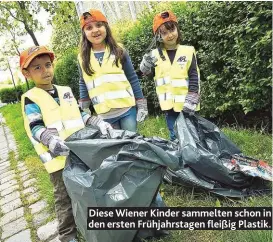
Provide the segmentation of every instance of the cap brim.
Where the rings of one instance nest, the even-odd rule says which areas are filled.
[[[51,51],[40,50],[33,52],[33,54],[28,57],[25,63],[22,68],[22,69],[27,68],[33,59],[38,56],[44,54],[49,54],[50,56],[51,61],[55,60],[54,59],[54,53]]]

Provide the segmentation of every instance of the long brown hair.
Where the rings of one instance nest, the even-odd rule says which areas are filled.
[[[109,57],[111,53],[115,55],[115,59],[113,62],[118,68],[118,64],[119,60],[122,64],[124,60],[124,50],[117,43],[113,37],[112,34],[111,30],[107,22],[101,22],[102,24],[106,29],[106,35],[105,42],[106,44],[110,49]],[[87,38],[85,34],[83,28],[82,30],[82,34],[81,45],[80,43],[81,50],[82,66],[85,72],[86,73],[91,76],[96,72],[92,69],[92,67],[90,61],[90,54],[92,46],[92,44]]]
[[[177,23],[173,21],[169,21],[162,24],[163,25],[164,25],[167,30],[172,31],[176,28],[175,27],[177,28],[178,36],[176,43],[177,44],[179,44],[182,38],[182,35],[179,29],[178,23]],[[156,32],[157,35],[160,35],[160,27],[159,27]]]

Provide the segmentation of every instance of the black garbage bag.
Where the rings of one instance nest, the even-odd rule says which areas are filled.
[[[87,230],[87,207],[137,207],[164,206],[163,201],[156,200],[158,189],[163,177],[167,182],[184,186],[197,187],[221,196],[240,198],[252,195],[261,194],[271,191],[271,188],[267,188],[264,180],[234,169],[229,169],[227,165],[234,155],[242,155],[240,150],[220,131],[218,127],[207,120],[197,115],[189,116],[181,113],[176,122],[176,130],[179,143],[175,143],[158,137],[145,138],[133,132],[112,129],[107,137],[101,135],[99,131],[87,127],[75,133],[66,140],[66,144],[71,150],[63,175],[64,180],[67,190],[72,202],[73,212],[77,226],[87,241],[98,242],[129,242],[138,236],[143,237],[148,237],[156,235],[147,231],[125,230]]]
[[[156,137],[150,138],[146,138],[145,140],[154,144],[163,149],[168,153],[170,157],[177,157],[179,160],[179,169],[175,170],[169,169],[164,178],[168,183],[175,184],[185,185],[202,188],[219,195],[237,198],[240,198],[252,195],[258,195],[269,192],[272,190],[267,187],[268,183],[259,177],[255,177],[250,174],[246,174],[240,170],[233,169],[229,169],[228,165],[235,155],[243,156],[242,152],[220,131],[218,127],[209,121],[197,115],[189,115],[181,113],[177,119],[175,126],[176,133],[179,143],[176,143]],[[272,174],[267,176],[272,178]]]
[[[72,135],[66,140],[66,144],[71,150],[70,154],[63,172],[63,179],[72,203],[73,213],[77,226],[86,240],[91,242],[127,242],[132,241],[136,236],[144,237],[149,237],[154,236],[154,231],[136,234],[138,230],[87,230],[87,207],[136,207],[165,206],[162,200],[158,199],[158,190],[168,166],[174,169],[178,169],[178,163],[171,159],[167,153],[159,147],[143,140],[141,136],[128,131],[112,130],[107,138],[101,136],[99,131],[87,127]]]

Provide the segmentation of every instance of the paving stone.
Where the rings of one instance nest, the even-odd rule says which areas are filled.
[[[30,229],[26,229],[28,230],[25,230],[13,236],[6,240],[4,241],[7,242],[32,242],[31,237]]]
[[[8,167],[1,170],[0,168],[0,173],[5,173],[9,171],[10,171],[10,167]],[[0,154],[0,156],[1,156],[1,155]]]
[[[0,176],[0,180],[1,180],[6,177],[10,175],[15,174],[15,171],[13,170],[11,170],[4,173],[1,173]]]
[[[35,227],[37,227],[46,221],[46,220],[49,216],[49,213],[45,212],[40,212],[42,213],[37,213],[33,215],[33,223]]]
[[[17,184],[17,181],[14,179],[11,180],[5,183],[0,185],[0,191],[2,191],[12,186]]]
[[[2,197],[7,195],[17,190],[19,190],[19,185],[16,185],[12,186],[2,191],[1,190],[1,195]]]
[[[0,206],[1,206],[20,197],[20,193],[17,191],[14,192],[7,195],[3,198],[0,200]]]
[[[10,202],[9,203],[2,206],[1,207],[2,214],[3,213],[5,214],[13,210],[22,206],[22,202],[20,198],[18,198]]]
[[[9,150],[7,146],[6,147],[1,149],[0,152],[0,154],[8,154],[9,152]]]
[[[7,159],[5,159],[1,157],[0,162],[0,164],[5,162],[9,160]],[[0,135],[1,137],[1,133]]]
[[[5,167],[10,166],[10,162],[8,161],[1,163],[0,166],[0,170],[1,168],[2,167],[7,166]]]
[[[51,242],[61,242],[58,238],[57,236],[56,238],[53,238],[55,239],[48,241]]]
[[[30,204],[35,202],[39,199],[40,195],[38,192],[33,194],[32,194],[29,196],[27,198],[28,203]]]
[[[27,225],[27,223],[23,216],[20,218],[8,224],[5,224],[2,228],[2,234],[1,239],[4,239],[13,235],[25,229]]]
[[[15,174],[10,174],[12,175],[7,176],[0,180],[0,184],[4,184],[4,183],[9,181],[13,179],[15,179]]]
[[[33,193],[37,191],[38,190],[37,187],[28,187],[27,189],[23,190],[22,194],[23,193],[25,195]]]
[[[20,175],[22,177],[30,173],[29,172],[28,170],[21,172]]]
[[[18,170],[21,172],[27,170],[27,167],[25,166],[21,166],[23,167],[19,167]]]
[[[37,213],[38,212],[45,208],[47,205],[47,204],[44,200],[40,200],[42,201],[39,201],[29,206],[29,207],[31,210],[31,214]]]
[[[57,220],[53,220],[55,221],[52,221],[43,226],[42,226],[37,230],[37,234],[40,240],[46,240],[53,236],[57,234],[57,228],[58,224]]]
[[[23,176],[22,175],[21,179],[23,182],[29,179],[30,178],[30,174],[27,174]]]
[[[3,172],[7,172],[5,171],[10,169],[10,165],[8,164],[1,166],[0,169],[1,174]]]
[[[5,158],[3,159],[7,159],[9,157],[8,153],[9,155],[9,149],[7,148],[3,148],[5,149],[1,149],[0,152],[0,157]]]
[[[9,158],[8,153],[2,153],[0,150],[0,157],[2,157],[4,159],[8,159]],[[3,172],[2,170],[1,172]]]
[[[29,180],[28,180],[23,183],[23,187],[25,188],[28,187],[36,182],[36,180],[37,179],[33,178]]]
[[[9,223],[23,216],[24,214],[24,209],[25,208],[21,207],[19,208],[18,208],[10,212],[5,214],[5,215],[1,217],[0,222],[0,226],[4,225],[5,224]]]

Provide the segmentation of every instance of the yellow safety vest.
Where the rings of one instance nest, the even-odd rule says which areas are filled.
[[[50,152],[47,147],[33,138],[30,128],[30,124],[28,119],[25,113],[25,98],[28,98],[39,106],[42,114],[44,123],[47,128],[56,128],[61,138],[65,139],[72,134],[77,131],[85,127],[81,114],[79,110],[77,102],[72,93],[71,88],[64,86],[60,86],[54,85],[57,90],[60,102],[60,106],[44,89],[34,87],[30,90],[21,96],[21,102],[22,112],[23,116],[25,129],[36,151],[43,163],[48,173],[52,173],[64,168],[65,164],[66,156],[60,156],[54,157],[54,155]]]
[[[162,110],[167,110],[174,109],[174,111],[179,112],[183,109],[185,98],[188,92],[189,78],[188,73],[192,60],[193,53],[195,56],[195,50],[193,46],[178,45],[178,47],[172,65],[168,57],[168,55],[165,49],[162,50],[164,55],[166,59],[164,62],[159,55],[158,49],[154,49],[151,54],[156,57],[158,61],[156,63],[155,72],[155,76],[154,78],[156,87],[156,91],[159,101],[160,106]],[[196,110],[200,109],[199,104]],[[199,75],[199,70],[197,66],[198,73]]]
[[[97,114],[106,113],[113,108],[122,108],[135,106],[135,99],[132,88],[123,71],[120,61],[118,67],[112,62],[115,60],[115,55],[111,54],[109,55],[109,50],[110,49],[106,48],[103,58],[102,65],[100,66],[92,50],[90,54],[90,61],[92,68],[95,72],[91,77],[86,73],[82,67],[82,59],[79,53],[78,60],[80,64],[82,70],[83,78],[86,84],[91,101]]]

